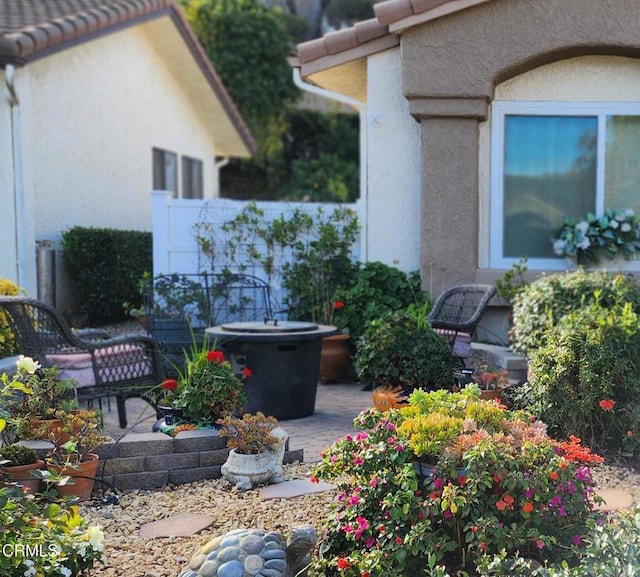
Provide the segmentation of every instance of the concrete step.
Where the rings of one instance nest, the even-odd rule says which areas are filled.
[[[509,381],[515,383],[521,383],[525,381],[527,377],[528,364],[525,357],[513,351],[508,347],[476,342],[471,342],[472,355],[468,365],[476,367],[485,365],[494,370],[507,370],[509,374]]]

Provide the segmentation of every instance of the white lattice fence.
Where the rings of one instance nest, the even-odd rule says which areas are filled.
[[[222,229],[222,225],[231,221],[247,206],[248,202],[225,199],[201,200],[171,199],[171,193],[163,191],[152,192],[153,198],[153,251],[154,275],[172,273],[188,274],[202,272],[220,272],[224,269],[252,274],[268,282],[272,287],[276,299],[282,302],[284,296],[281,286],[281,276],[282,264],[292,258],[290,252],[275,252],[273,270],[266,271],[246,253],[254,247],[261,252],[265,252],[265,246],[256,238],[247,239],[246,244],[239,243],[230,250],[230,238]],[[256,207],[264,212],[264,221],[271,221],[283,215],[288,216],[298,209],[315,216],[320,206],[328,215],[338,206],[345,206],[358,213],[358,205],[344,205],[307,203],[257,202]],[[200,250],[196,237],[205,231],[211,237],[217,249],[213,257]],[[354,248],[353,259],[360,260],[360,241]]]

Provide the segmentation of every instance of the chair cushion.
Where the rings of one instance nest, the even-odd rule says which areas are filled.
[[[90,353],[74,353],[66,354],[59,353],[46,355],[48,362],[60,369],[60,378],[77,380],[78,387],[96,386],[96,382]],[[129,359],[133,352],[140,360],[145,356],[141,347],[131,344],[121,344],[114,347],[106,347],[96,352],[101,359],[108,359],[112,365],[131,365],[129,372],[131,378],[139,378],[150,374],[152,370],[151,362],[142,360],[132,363]],[[103,382],[111,382],[107,375],[102,374],[109,371],[108,367],[103,367],[100,374]]]
[[[471,356],[471,335],[467,333],[444,329],[434,329],[436,333],[441,335],[450,341],[454,336],[455,338],[452,348],[454,354],[458,357],[465,358]]]

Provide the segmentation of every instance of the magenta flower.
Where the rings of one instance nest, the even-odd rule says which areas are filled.
[[[581,545],[582,541],[581,536],[577,534],[575,534],[572,536],[572,540],[575,546],[577,546]]]

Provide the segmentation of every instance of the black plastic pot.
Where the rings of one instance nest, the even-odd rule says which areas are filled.
[[[308,416],[314,413],[319,371],[322,338],[337,333],[336,327],[305,322],[287,321],[271,321],[267,322],[239,322],[205,329],[208,335],[216,339],[218,348],[224,352],[225,358],[231,362],[235,373],[241,376],[244,369],[249,369],[252,376],[244,378],[248,401],[244,412],[255,413],[259,411],[281,420],[294,419]]]

